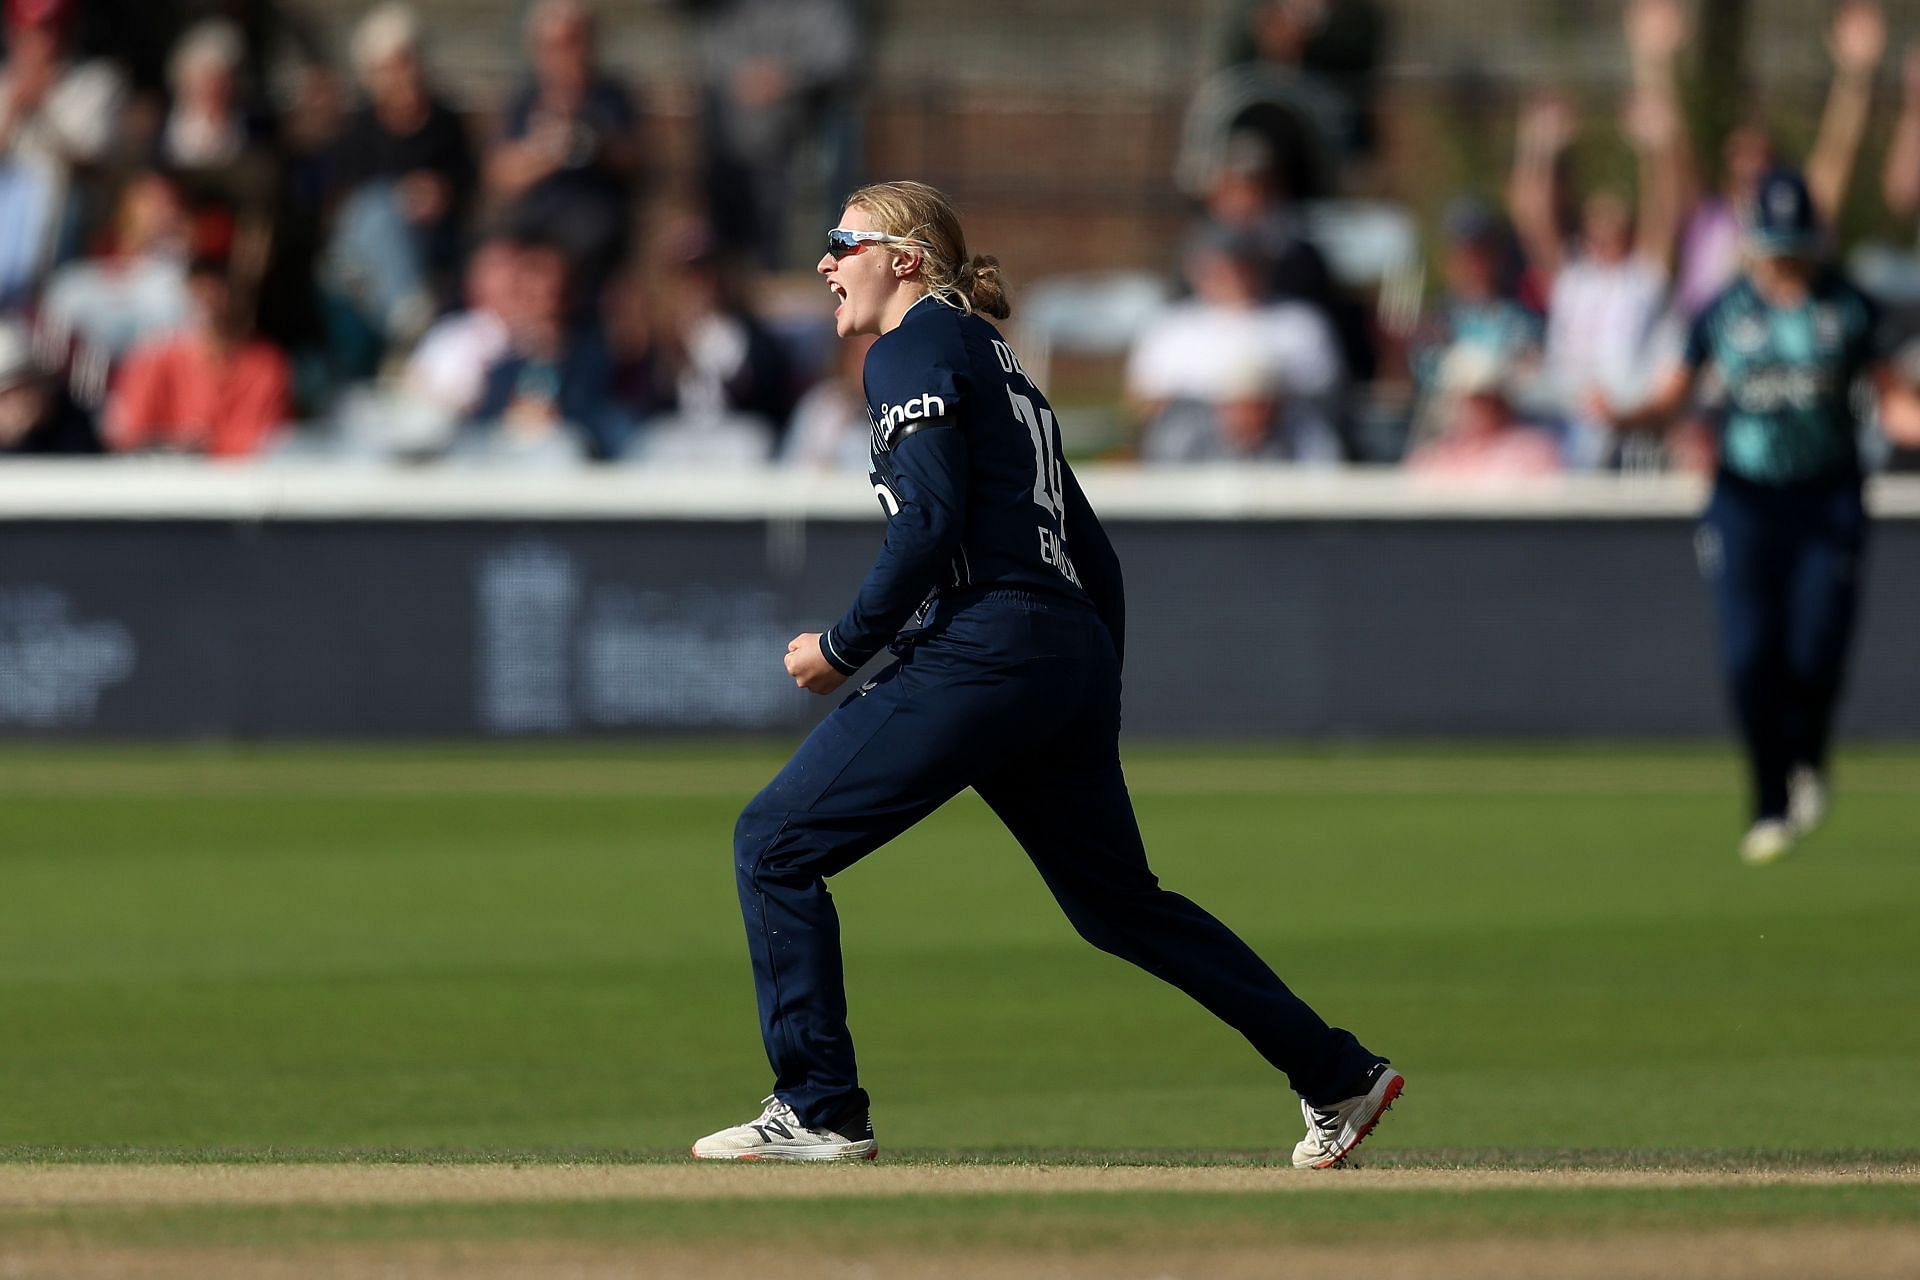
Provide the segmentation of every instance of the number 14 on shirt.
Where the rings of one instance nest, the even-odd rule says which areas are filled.
[[[1027,426],[1035,452],[1036,472],[1033,495],[1036,504],[1048,512],[1058,528],[1038,527],[1041,557],[1077,586],[1081,584],[1065,546],[1065,501],[1055,419],[1050,409],[1037,408],[1032,399],[1008,388],[1008,392],[1014,412]]]
[[[1008,387],[1008,392],[1015,414],[1026,424],[1035,450],[1036,476],[1033,494],[1036,504],[1047,510],[1057,520],[1064,520],[1064,501],[1054,415],[1050,409],[1036,407],[1032,400]]]

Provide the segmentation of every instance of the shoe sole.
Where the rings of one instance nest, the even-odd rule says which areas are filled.
[[[1787,850],[1775,853],[1751,856],[1743,854],[1741,859],[1744,865],[1752,867],[1760,867],[1769,866],[1780,861],[1787,856]]]
[[[1334,1157],[1308,1165],[1313,1169],[1328,1169],[1343,1166],[1350,1155],[1374,1130],[1404,1090],[1405,1082],[1403,1075],[1395,1072],[1384,1083],[1381,1093],[1380,1105],[1359,1129],[1351,1141]]]
[[[690,1157],[698,1160],[817,1162],[843,1160],[875,1160],[880,1152],[876,1143],[854,1143],[846,1146],[820,1147],[781,1151],[769,1150],[703,1154],[694,1149],[689,1150]]]

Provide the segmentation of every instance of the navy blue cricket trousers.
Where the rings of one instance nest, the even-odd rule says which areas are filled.
[[[1834,709],[1840,695],[1856,614],[1868,524],[1858,479],[1812,485],[1762,486],[1722,473],[1702,520],[1701,566],[1712,585],[1720,622],[1721,655],[1733,707],[1748,759],[1756,819],[1782,817],[1787,813],[1789,772],[1798,765],[1825,768]]]
[[[1090,609],[996,590],[951,609],[945,599],[930,635],[829,715],[739,818],[734,839],[737,878],[775,1093],[811,1127],[866,1107],[848,1027],[837,914],[825,881],[904,831],[968,786],[974,787],[1022,845],[1075,928],[1091,943],[1180,988],[1241,1033],[1311,1101],[1335,1102],[1378,1060],[1345,1031],[1329,1027],[1224,925],[1187,899],[1162,888],[1149,868],[1118,758],[1120,669],[1107,629]]]

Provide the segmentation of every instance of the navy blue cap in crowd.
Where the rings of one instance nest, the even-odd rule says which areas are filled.
[[[1799,173],[1784,168],[1767,172],[1759,182],[1745,217],[1745,232],[1751,251],[1764,256],[1810,256],[1818,250],[1821,229],[1817,212],[1805,181]]]

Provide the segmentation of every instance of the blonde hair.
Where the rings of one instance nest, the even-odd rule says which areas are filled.
[[[852,193],[844,203],[865,210],[885,233],[913,240],[922,253],[918,276],[934,296],[965,311],[1004,320],[1011,312],[1002,270],[996,257],[968,253],[958,216],[946,195],[930,185],[909,180],[871,184]],[[898,256],[901,246],[883,246]]]

